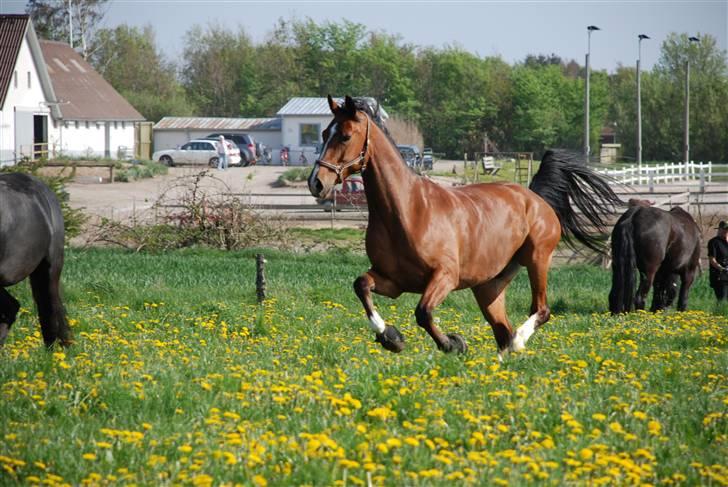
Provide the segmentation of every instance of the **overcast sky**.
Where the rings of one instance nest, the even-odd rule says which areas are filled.
[[[660,44],[670,32],[683,32],[694,35],[707,33],[716,38],[720,48],[726,50],[728,34],[728,0],[700,1],[588,1],[355,1],[291,1],[111,0],[104,21],[106,28],[125,23],[140,26],[151,24],[156,32],[158,45],[170,59],[177,60],[182,54],[185,32],[194,25],[219,24],[236,30],[241,25],[256,43],[263,41],[279,18],[312,19],[318,22],[348,20],[366,25],[368,29],[400,35],[404,41],[420,46],[456,45],[482,56],[499,55],[510,63],[523,60],[527,54],[556,54],[565,59],[574,59],[583,64],[587,46],[587,25],[598,25],[602,30],[592,35],[591,58],[594,69],[613,70],[620,64],[633,66],[637,57],[637,35],[643,33],[653,38],[643,42],[642,65],[649,69],[658,60]],[[20,0],[0,0],[0,13],[22,13],[27,2]]]

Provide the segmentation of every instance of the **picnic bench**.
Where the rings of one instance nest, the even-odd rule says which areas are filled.
[[[484,174],[493,176],[497,174],[500,169],[500,166],[496,165],[495,158],[492,156],[483,156],[481,160],[483,171]]]
[[[72,170],[71,177],[74,177],[76,173],[76,169],[80,167],[82,168],[86,167],[91,168],[109,168],[109,182],[114,183],[114,176],[115,162],[111,161],[78,160],[73,161],[53,160],[44,164],[44,167],[70,167]]]

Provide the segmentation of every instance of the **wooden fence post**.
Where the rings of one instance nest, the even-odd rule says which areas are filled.
[[[258,303],[262,303],[266,298],[266,284],[264,271],[266,261],[263,254],[256,254],[256,285],[257,299]]]

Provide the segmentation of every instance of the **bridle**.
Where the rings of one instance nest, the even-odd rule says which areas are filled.
[[[326,161],[323,159],[317,159],[314,164],[325,167],[335,172],[337,179],[336,183],[344,182],[341,179],[341,175],[344,170],[361,162],[362,163],[361,172],[365,171],[367,164],[367,159],[369,142],[370,124],[370,120],[369,116],[365,114],[367,120],[366,137],[364,145],[359,155],[353,159],[341,165],[337,165]]]

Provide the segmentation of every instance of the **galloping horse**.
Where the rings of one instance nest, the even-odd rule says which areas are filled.
[[[366,247],[372,268],[354,281],[354,290],[361,301],[377,340],[387,351],[400,352],[404,346],[403,337],[395,327],[386,324],[374,308],[371,291],[394,299],[404,292],[423,294],[415,311],[417,324],[425,329],[442,351],[464,352],[467,348],[465,340],[457,334],[443,334],[433,323],[433,311],[452,290],[471,288],[483,314],[492,327],[499,352],[522,350],[537,327],[549,320],[550,312],[546,299],[547,275],[553,252],[563,233],[570,235],[592,248],[600,248],[598,240],[585,233],[586,220],[599,227],[604,227],[607,209],[620,201],[604,179],[584,167],[557,160],[553,152],[547,152],[529,190],[516,184],[494,183],[448,188],[413,173],[406,165],[380,121],[379,112],[365,99],[346,98],[342,107],[329,96],[329,105],[334,117],[323,133],[324,146],[308,180],[310,192],[316,197],[326,197],[335,185],[354,172],[362,171],[369,212]],[[506,315],[505,290],[521,266],[527,267],[532,293],[531,316],[515,333]],[[583,216],[576,214],[569,202],[570,197],[582,211]],[[596,197],[586,192],[586,186],[594,190]]]
[[[677,307],[681,312],[687,308],[688,293],[696,275],[699,263],[700,247],[700,230],[690,214],[677,206],[668,211],[648,206],[639,205],[628,209],[619,219],[612,232],[612,286],[609,297],[609,309],[614,314],[632,311],[636,309],[644,309],[647,295],[654,282],[654,289],[651,311],[657,311],[669,307],[674,299],[677,277],[681,279],[681,284]],[[635,269],[638,269],[640,276],[639,288],[635,294]]]
[[[71,343],[71,335],[61,300],[59,287],[64,258],[64,222],[60,205],[54,193],[44,184],[34,177],[19,173],[0,174],[0,346],[4,343],[10,328],[16,319],[21,304],[4,288],[17,283],[30,276],[32,292],[36,303],[44,342],[49,347],[58,340],[64,346]]]

